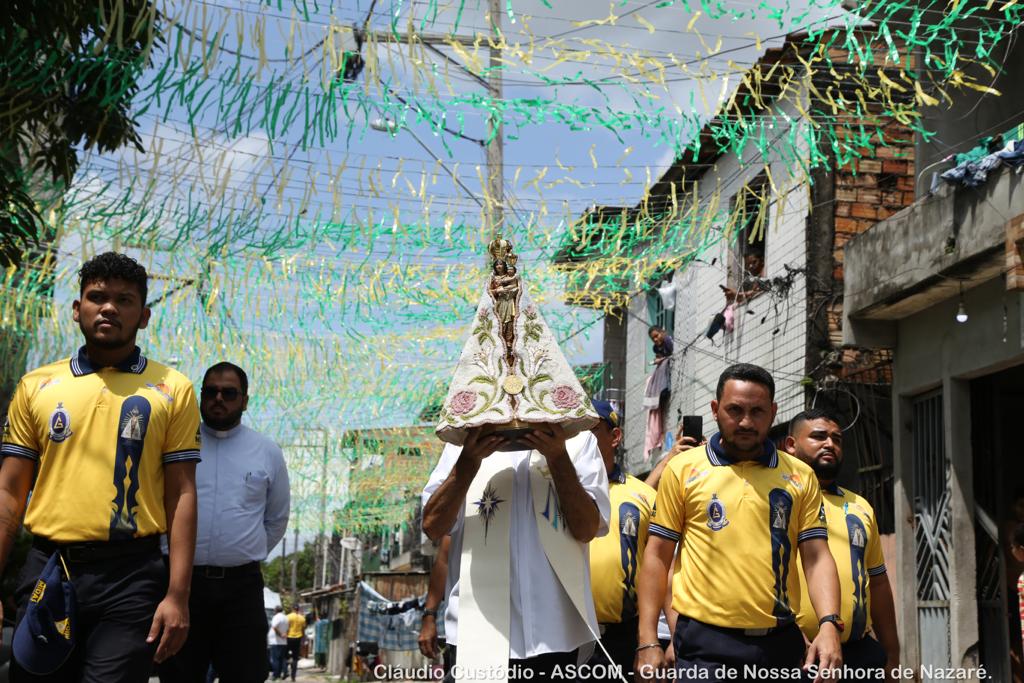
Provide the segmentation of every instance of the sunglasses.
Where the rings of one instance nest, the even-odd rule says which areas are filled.
[[[241,396],[242,392],[238,389],[230,387],[226,388],[210,387],[203,387],[201,390],[201,395],[202,399],[207,400],[215,399],[218,394],[222,396],[225,401],[232,401],[236,400]]]

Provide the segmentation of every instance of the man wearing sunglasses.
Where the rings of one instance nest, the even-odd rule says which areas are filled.
[[[205,461],[197,468],[198,528],[190,603],[191,625],[189,637],[178,656],[169,661],[160,671],[163,683],[202,683],[211,663],[222,681],[265,681],[268,667],[267,657],[255,655],[264,652],[268,628],[263,600],[263,581],[259,564],[282,538],[287,526],[290,500],[288,476],[282,451],[272,440],[240,423],[248,402],[248,377],[242,368],[227,362],[219,362],[206,370],[201,389],[200,408],[203,438],[202,455]]]

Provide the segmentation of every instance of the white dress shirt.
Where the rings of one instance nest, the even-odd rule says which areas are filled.
[[[540,540],[533,503],[529,472],[529,457],[532,451],[496,452],[489,458],[505,458],[514,469],[512,508],[510,523],[510,659],[522,659],[552,652],[569,652],[595,640],[598,627],[592,601],[587,602],[589,627],[581,619],[547,559]],[[610,506],[607,474],[593,435],[588,433],[575,464],[578,478],[585,491],[596,503],[600,518],[598,537],[608,533]],[[462,552],[464,510],[461,506],[451,533],[447,584],[450,588],[444,622],[447,643],[457,644],[457,631],[460,561]],[[423,506],[448,476],[461,453],[461,447],[447,444],[422,494]],[[588,556],[585,552],[585,595],[591,595]]]
[[[288,618],[283,612],[276,612],[271,621],[271,626],[268,635],[268,645],[287,645]],[[285,637],[278,634],[279,630],[285,634]]]
[[[224,431],[212,430],[204,424],[202,430],[201,462],[197,465],[196,474],[198,525],[194,565],[231,567],[264,560],[284,535],[288,522],[290,499],[288,474],[282,451],[271,439],[243,425]]]

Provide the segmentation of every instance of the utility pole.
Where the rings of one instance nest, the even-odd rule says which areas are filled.
[[[501,50],[500,45],[503,40],[501,26],[501,0],[489,0],[489,10],[491,29],[490,58],[490,69],[488,75],[488,81],[492,105],[492,112],[488,119],[488,142],[486,150],[489,201],[488,206],[489,224],[492,240],[504,231],[504,179],[503,156],[503,127],[501,121],[502,113],[493,113],[503,96]]]
[[[297,602],[298,598],[297,585],[297,566],[299,551],[298,539],[299,535],[299,531],[297,526],[294,531],[294,536],[291,572],[291,590],[293,603]]]
[[[503,96],[501,46],[503,42],[502,23],[502,0],[489,0],[489,19],[491,30],[489,45],[489,72],[486,80],[480,75],[439,50],[437,46],[452,42],[456,42],[467,47],[476,47],[476,36],[417,34],[413,35],[400,32],[372,30],[368,25],[363,27],[362,33],[379,43],[409,43],[415,40],[464,71],[486,87],[492,102],[500,102]],[[505,231],[505,208],[502,112],[488,116],[488,138],[486,146],[486,185],[483,190],[487,200],[486,204],[482,203],[477,196],[464,186],[459,178],[452,174],[453,181],[482,205],[492,239]],[[410,134],[433,156],[439,161],[432,151],[409,130]]]
[[[322,556],[322,571],[320,587],[327,587],[329,541],[326,536],[327,498],[327,479],[329,447],[328,432],[323,429],[324,442],[321,473],[320,528],[320,540]]]

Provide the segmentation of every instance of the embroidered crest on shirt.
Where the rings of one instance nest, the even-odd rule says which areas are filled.
[[[70,415],[64,407],[62,402],[58,402],[57,406],[51,415],[49,422],[49,437],[51,441],[58,443],[62,442],[72,435]]]
[[[143,433],[143,423],[145,418],[137,408],[133,408],[125,417],[122,422],[121,438],[137,441],[141,441]]]
[[[489,529],[489,524],[497,513],[499,505],[505,501],[499,498],[494,488],[489,483],[483,492],[482,497],[473,504],[477,505],[479,515],[484,520],[485,529],[484,540],[486,545],[487,536]]]
[[[727,518],[725,506],[717,496],[717,494],[713,494],[711,500],[706,509],[708,520],[706,525],[714,531],[719,531],[730,523]]]
[[[621,526],[621,535],[632,537],[636,537],[638,534],[638,520],[636,515],[631,512],[627,512],[624,516]]]
[[[864,531],[860,526],[854,527],[854,530],[850,542],[854,547],[863,548],[866,546],[866,539]]]
[[[789,509],[780,501],[774,504],[772,508],[772,527],[775,529],[787,529],[789,525]]]

